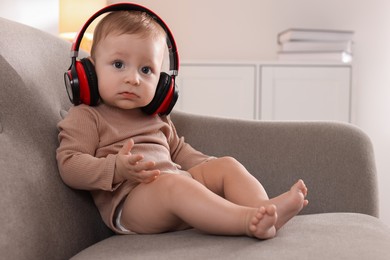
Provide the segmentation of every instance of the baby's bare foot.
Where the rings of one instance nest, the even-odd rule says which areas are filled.
[[[277,230],[280,228],[293,217],[299,213],[308,203],[308,200],[306,200],[306,195],[307,197],[308,190],[306,186],[301,179],[292,186],[290,190],[268,201],[272,204],[276,205],[278,218],[277,222],[275,226]]]
[[[273,205],[266,205],[268,206],[263,206],[259,208],[252,218],[251,218],[249,222],[248,235],[261,239],[268,239],[274,237],[276,234],[276,230],[275,226],[277,219],[276,207]]]

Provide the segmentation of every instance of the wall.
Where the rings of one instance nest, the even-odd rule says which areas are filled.
[[[16,21],[22,23],[30,25],[53,34],[57,34],[58,31],[59,1],[47,0],[36,0],[32,1],[26,0],[1,0],[0,5],[0,17]]]
[[[384,0],[361,1],[349,0],[244,0],[236,1],[214,0],[170,0],[158,1],[136,0],[132,2],[147,6],[159,14],[169,25],[175,36],[182,60],[276,60],[277,45],[276,40],[277,33],[289,27],[299,27],[355,30],[355,48],[352,97],[352,122],[362,128],[372,139],[376,155],[380,194],[380,218],[390,226],[390,168],[390,161],[387,154],[390,147],[390,122],[389,118],[390,106],[390,28],[390,17],[387,13],[390,9],[390,1]],[[0,16],[26,23],[55,34],[57,33],[58,1],[46,0],[38,0],[33,2],[26,0],[2,0],[0,4]]]

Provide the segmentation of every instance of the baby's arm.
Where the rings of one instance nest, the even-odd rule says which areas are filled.
[[[96,154],[100,140],[98,126],[99,120],[91,110],[83,105],[71,108],[67,116],[58,124],[59,134],[58,138],[60,144],[57,150],[57,161],[62,180],[69,186],[76,189],[87,190],[102,190],[111,191],[116,188],[113,182],[116,158],[116,154],[110,154],[106,156],[101,156],[97,157]]]
[[[131,150],[134,146],[134,142],[132,139],[126,143],[119,152],[116,157],[114,177],[114,184],[122,182],[125,180],[135,183],[147,183],[151,182],[156,179],[160,175],[160,171],[154,168],[156,163],[152,161],[142,161],[144,157],[140,154],[131,154]]]

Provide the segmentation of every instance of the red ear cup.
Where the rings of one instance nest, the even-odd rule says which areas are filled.
[[[92,63],[89,59],[85,58],[79,61],[75,61],[72,65],[69,71],[66,72],[64,76],[65,80],[66,89],[68,93],[69,98],[74,105],[85,104],[91,106],[96,106],[99,101],[99,93],[96,74],[95,69]]]
[[[94,66],[91,61],[87,58],[82,58],[78,64],[82,64],[83,73],[81,73],[83,77],[82,83],[83,83],[80,87],[80,99],[82,103],[92,106],[96,106],[98,103],[100,98],[98,90],[98,81]]]
[[[64,75],[66,90],[68,94],[70,101],[76,106],[81,104],[81,103],[92,106],[96,106],[100,100],[96,73],[95,72],[95,68],[90,60],[85,58],[78,61],[74,60],[70,68]]]
[[[168,115],[173,108],[178,98],[178,91],[173,77],[164,72],[160,74],[159,82],[158,82],[154,98],[152,100],[148,105],[142,108],[142,111],[146,113],[152,115],[156,114],[163,115]]]
[[[69,98],[74,105],[78,105],[82,103],[88,105],[93,106],[97,105],[100,98],[98,90],[98,86],[97,77],[95,71],[94,66],[88,58],[84,58],[79,61],[74,60],[72,64],[70,69],[64,74],[65,83]]]
[[[85,72],[84,67],[81,61],[76,61],[75,68],[76,66],[76,76],[78,80],[78,84],[79,85],[74,87],[76,88],[78,87],[78,97],[76,93],[73,93],[74,100],[75,104],[79,104],[83,103],[89,105],[90,101],[89,87],[88,82],[87,75]]]

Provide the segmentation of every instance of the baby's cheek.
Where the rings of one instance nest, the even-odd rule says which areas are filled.
[[[148,105],[151,101],[152,101],[156,94],[156,88],[151,88],[148,92],[146,96],[148,97],[145,99],[145,100]]]

